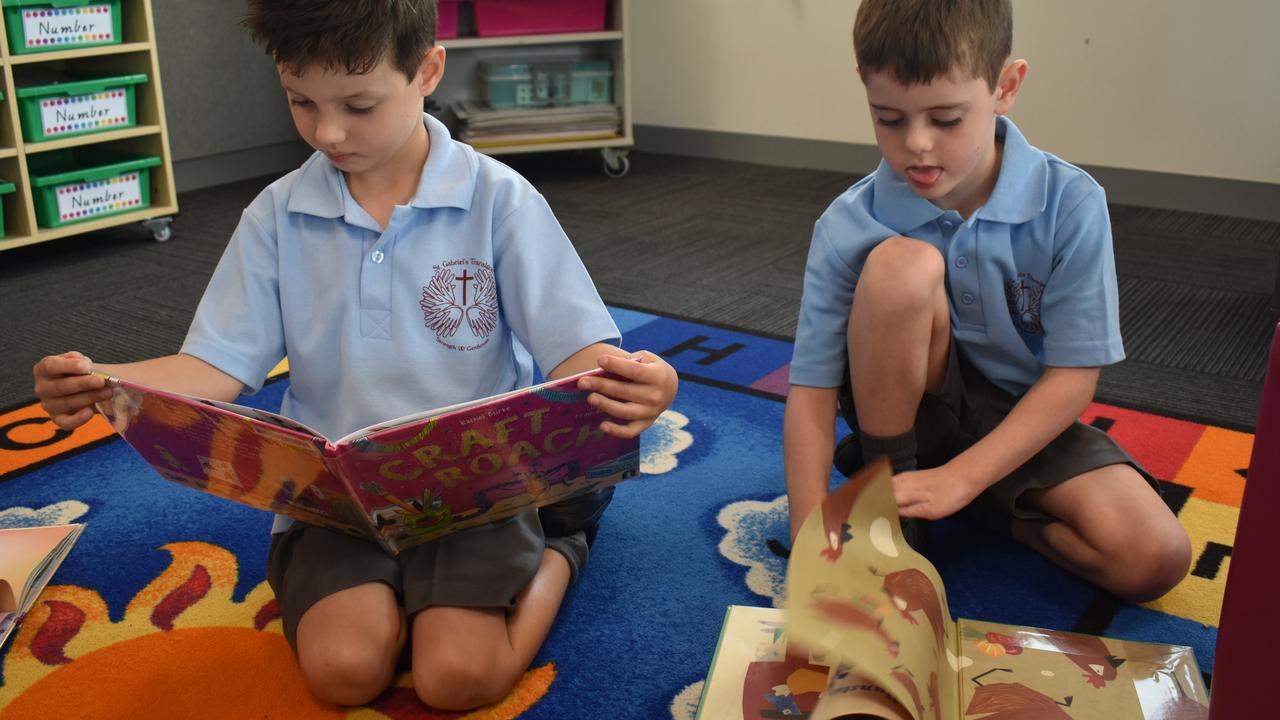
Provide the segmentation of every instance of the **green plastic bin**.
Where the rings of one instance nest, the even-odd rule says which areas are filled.
[[[23,139],[29,143],[132,127],[137,124],[135,86],[147,82],[147,74],[125,75],[73,78],[64,81],[16,88]]]
[[[0,0],[4,13],[10,53],[16,55],[122,43],[121,0]]]
[[[93,146],[89,146],[29,155],[27,159],[38,225],[47,229],[133,211],[150,206],[150,168],[161,164],[161,157],[129,154]]]
[[[1,198],[5,195],[11,194],[15,191],[16,187],[14,183],[0,179],[0,208],[2,208],[2,203],[6,202]],[[0,212],[0,239],[5,235],[4,222],[4,217],[3,212]]]

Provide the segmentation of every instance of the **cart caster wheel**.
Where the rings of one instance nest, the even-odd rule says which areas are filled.
[[[611,178],[620,178],[624,176],[628,173],[630,165],[628,156],[625,151],[618,151],[610,149],[602,149],[603,167],[604,173]]]
[[[173,218],[165,217],[167,218],[156,218],[142,221],[142,225],[152,232],[154,241],[159,242],[165,242],[172,238],[172,224]]]

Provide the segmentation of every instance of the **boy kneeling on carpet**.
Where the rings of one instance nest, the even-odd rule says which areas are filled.
[[[634,438],[672,403],[678,380],[672,367],[651,352],[629,354],[575,251],[542,196],[516,172],[452,139],[443,124],[423,112],[423,101],[440,83],[447,53],[436,42],[435,0],[251,0],[245,24],[276,62],[298,132],[317,152],[299,168],[269,186],[247,207],[201,301],[180,354],[135,363],[96,366],[107,373],[168,390],[227,401],[261,387],[268,372],[287,354],[292,377],[280,410],[334,438],[389,417],[467,401],[531,385],[535,362],[554,379],[600,366],[621,379],[582,379],[591,401],[619,421],[601,425],[606,434]],[[374,543],[278,516],[274,525],[267,571],[302,672],[315,695],[346,706],[367,703],[389,686],[404,643],[411,642],[413,682],[420,699],[439,709],[469,709],[501,699],[527,669],[547,635],[568,586],[586,559],[612,488],[413,547],[393,558]],[[36,394],[57,425],[69,430],[89,420],[93,403],[111,396],[86,356],[71,352],[44,358],[34,368]],[[432,283],[454,287],[459,317],[438,318],[425,299]]]
[[[1189,537],[1160,497],[1156,480],[1107,435],[1077,420],[1094,397],[1101,367],[1124,358],[1118,319],[1117,290],[1108,212],[1103,189],[1083,171],[1030,145],[1008,117],[1028,68],[1024,60],[1011,60],[1012,12],[1010,0],[864,0],[858,8],[853,39],[882,161],[877,170],[837,198],[817,222],[808,259],[785,416],[785,463],[793,533],[826,495],[840,385],[851,382],[861,460],[888,455],[895,469],[895,496],[903,517],[933,519],[967,508],[1062,566],[1122,597],[1140,602],[1162,596],[1185,576],[1191,559]]]

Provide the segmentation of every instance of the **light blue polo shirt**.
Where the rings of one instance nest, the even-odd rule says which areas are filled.
[[[790,379],[791,384],[819,387],[839,387],[845,371],[846,334],[854,289],[869,252],[885,238],[897,235],[926,241],[938,249],[946,260],[946,278],[954,343],[992,383],[1019,396],[1040,378],[1045,367],[1090,367],[1111,364],[1124,358],[1118,315],[1117,289],[1109,217],[1103,189],[1081,169],[1029,145],[1012,121],[999,116],[996,135],[1005,145],[998,180],[987,203],[965,220],[956,211],[945,211],[918,195],[885,162],[835,200],[816,223],[808,257]]]
[[[583,265],[544,198],[518,172],[453,140],[440,122],[424,114],[431,147],[415,193],[407,205],[396,206],[385,230],[352,198],[343,175],[320,152],[264,190],[246,210],[207,287],[181,351],[196,356],[241,381],[250,392],[260,389],[268,372],[287,354],[290,361],[290,383],[280,411],[335,439],[376,422],[531,385],[535,363],[545,374],[580,349],[597,342],[619,343],[620,335]],[[274,532],[288,527],[288,519],[278,516]]]

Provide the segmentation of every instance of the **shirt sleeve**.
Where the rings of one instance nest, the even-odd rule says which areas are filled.
[[[815,226],[805,270],[803,293],[790,372],[790,384],[826,388],[840,386],[845,375],[847,330],[853,295],[858,275],[837,252],[831,242],[823,223],[819,221]]]
[[[278,258],[275,234],[267,230],[254,211],[270,203],[261,198],[245,211],[202,296],[181,351],[199,358],[240,381],[248,392],[255,392],[261,388],[268,373],[285,355],[284,338],[278,286]]]
[[[509,327],[523,346],[527,348],[544,375],[576,352],[596,342],[620,343],[620,334],[598,293],[584,265],[543,197],[532,191],[495,229],[495,261],[501,311]]]
[[[1055,232],[1053,265],[1041,299],[1041,316],[1044,329],[1043,361],[1046,366],[1069,367],[1095,367],[1118,362],[1124,358],[1118,311],[1118,292],[1111,229],[1104,191],[1094,183],[1077,205],[1060,218]]]

